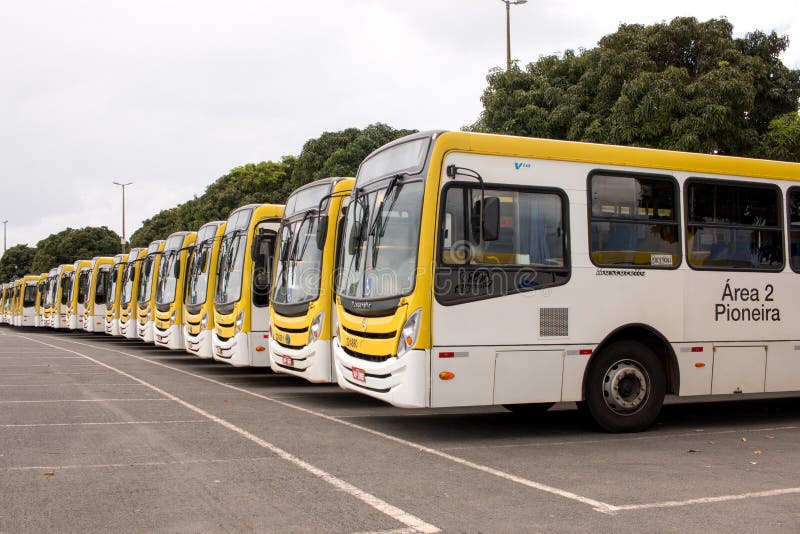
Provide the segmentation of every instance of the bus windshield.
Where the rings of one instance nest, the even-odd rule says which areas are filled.
[[[23,307],[31,307],[35,305],[37,290],[37,283],[29,283],[26,284],[23,296]]]
[[[123,266],[117,262],[112,268],[109,275],[106,279],[106,283],[105,292],[107,297],[106,300],[109,307],[113,306],[116,300],[117,282],[119,274],[120,268]]]
[[[123,276],[123,284],[121,290],[120,300],[121,306],[126,307],[130,304],[132,297],[133,284],[135,279],[136,271],[136,261],[134,260],[126,264]]]
[[[61,296],[61,305],[67,305],[71,302],[71,298],[73,286],[73,280],[74,272],[70,271],[62,275],[61,282],[62,291]]]
[[[213,238],[201,243],[194,249],[188,259],[188,264],[187,268],[188,278],[185,299],[186,305],[199,305],[205,303],[207,297],[209,269]]]
[[[88,302],[89,291],[90,287],[91,271],[90,269],[85,269],[80,271],[78,279],[78,292],[77,296],[79,304],[84,305]]]
[[[160,269],[156,293],[156,304],[161,305],[171,304],[175,301],[178,278],[176,273],[180,273],[180,250],[170,250],[164,252],[160,265]]]
[[[102,305],[106,304],[107,297],[110,284],[111,266],[104,266],[97,270],[97,279],[95,283],[95,288],[94,303],[98,305]]]
[[[319,296],[321,272],[322,251],[316,246],[316,238],[318,223],[317,210],[309,210],[301,218],[297,218],[293,221],[284,220],[278,235],[278,241],[276,248],[279,252],[273,297],[273,302],[288,304],[307,302],[315,299]]]
[[[236,210],[226,222],[226,232],[221,241],[218,261],[217,278],[215,292],[215,305],[229,305],[238,301],[241,297],[244,263],[247,246],[247,232],[253,212],[253,208]]]
[[[139,282],[138,293],[138,304],[146,304],[150,301],[152,293],[152,280],[154,272],[156,254],[148,254],[143,263]]]
[[[422,180],[412,181],[408,176],[398,175],[389,180],[382,180],[380,188],[368,190],[355,190],[348,211],[341,249],[339,279],[337,285],[338,294],[345,297],[360,299],[380,299],[404,295],[412,292],[415,281],[415,269],[420,227],[423,187]]]
[[[240,229],[224,236],[221,242],[220,248],[216,290],[215,295],[215,303],[222,305],[235,303],[241,298],[241,294],[247,235],[244,229]]]

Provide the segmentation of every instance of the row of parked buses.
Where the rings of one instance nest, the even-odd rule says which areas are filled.
[[[239,366],[263,366],[318,382],[330,382],[402,407],[502,405],[517,412],[535,413],[563,401],[574,401],[608,431],[640,431],[653,423],[667,394],[690,396],[800,391],[800,164],[461,132],[426,132],[402,138],[375,151],[361,163],[356,179],[328,178],[293,191],[285,205],[248,205],[235,210],[226,221],[208,222],[196,232],[178,232],[121,256],[79,261],[3,286],[3,320],[15,325],[84,330],[134,338]]]

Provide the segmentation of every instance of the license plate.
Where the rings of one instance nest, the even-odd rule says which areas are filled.
[[[352,375],[353,379],[362,382],[366,382],[365,373],[366,372],[362,369],[357,367],[352,367],[351,372],[352,370]]]
[[[282,355],[282,359],[283,365],[288,366],[293,366],[293,360],[292,358],[288,356]]]

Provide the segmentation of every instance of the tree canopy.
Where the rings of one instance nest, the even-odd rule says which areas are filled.
[[[38,274],[46,272],[61,264],[70,264],[80,259],[90,259],[96,256],[113,256],[121,251],[121,239],[117,233],[104,226],[102,227],[86,227],[79,229],[68,228],[58,233],[54,234],[38,242],[36,250],[29,273]]]
[[[15,246],[8,248],[0,260],[0,282],[4,283],[12,281],[28,274],[39,274],[39,272],[35,273],[31,269],[36,249],[23,244],[20,244]]]
[[[166,238],[172,232],[184,230],[196,230],[208,221],[226,219],[235,208],[250,203],[284,203],[291,192],[298,187],[319,178],[334,176],[354,176],[360,163],[369,153],[390,141],[413,132],[413,130],[397,130],[379,122],[362,129],[350,128],[337,132],[325,132],[318,138],[307,141],[298,157],[286,156],[279,162],[264,162],[237,167],[211,184],[203,194],[173,208],[163,210],[144,222],[142,227],[131,235],[131,246],[146,246],[154,240]]]
[[[732,25],[725,19],[712,19],[702,23],[691,17],[679,17],[670,22],[651,25],[620,25],[617,32],[603,37],[596,48],[543,57],[522,69],[515,65],[507,72],[495,68],[487,77],[488,85],[482,97],[485,110],[469,130],[539,137],[756,157],[775,157],[800,161],[797,156],[797,115],[800,92],[800,70],[790,70],[778,58],[788,45],[787,37],[755,31],[734,39]]]

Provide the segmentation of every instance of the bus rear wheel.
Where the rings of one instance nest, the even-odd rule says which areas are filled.
[[[663,367],[654,352],[642,343],[634,341],[618,341],[612,343],[601,351],[591,365],[587,378],[585,389],[585,408],[597,424],[605,430],[611,432],[636,432],[644,430],[653,424],[658,415],[663,404],[666,390],[666,380]]]

